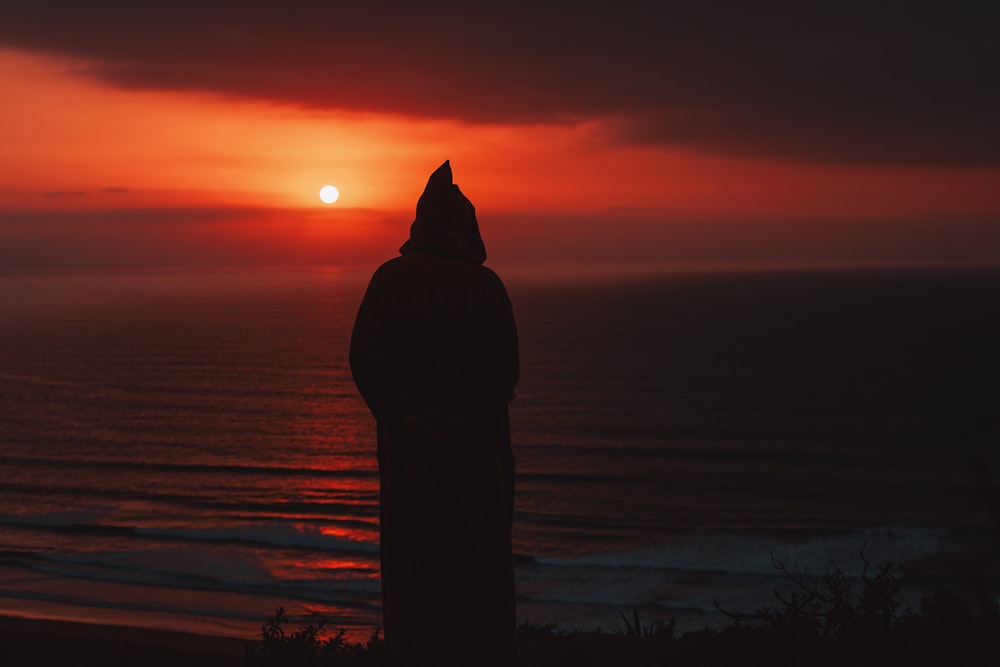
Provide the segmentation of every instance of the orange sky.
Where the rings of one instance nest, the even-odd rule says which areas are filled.
[[[415,202],[429,173],[444,159],[450,159],[459,185],[476,206],[492,262],[748,262],[1000,262],[1000,167],[989,164],[887,164],[730,153],[687,145],[620,141],[608,117],[486,122],[364,110],[314,108],[280,100],[250,99],[212,91],[122,87],[95,77],[84,59],[0,49],[0,84],[9,103],[0,106],[0,240],[0,270],[37,267],[233,263],[289,264],[366,263],[390,257],[405,238]],[[319,202],[318,189],[328,182],[340,188],[341,199],[330,207]],[[333,68],[313,85],[336,92],[340,74]]]

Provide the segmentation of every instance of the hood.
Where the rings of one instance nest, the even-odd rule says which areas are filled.
[[[416,217],[411,226],[409,240],[399,249],[402,254],[417,250],[483,263],[486,258],[486,251],[479,230],[474,207],[453,182],[450,164],[448,160],[432,173],[416,207]]]

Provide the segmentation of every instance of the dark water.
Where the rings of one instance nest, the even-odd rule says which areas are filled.
[[[1000,271],[979,269],[699,274],[561,282],[507,277],[520,329],[523,368],[512,416],[519,475],[515,535],[520,617],[525,620],[613,628],[623,608],[680,620],[682,628],[722,621],[713,604],[748,613],[768,601],[776,581],[772,554],[819,572],[832,558],[851,573],[860,571],[860,548],[871,561],[902,560],[920,586],[960,583],[957,572],[991,584],[999,573],[990,473],[997,470],[998,407],[1000,403]],[[350,382],[345,347],[367,275],[328,270],[21,276],[0,276],[0,611],[250,635],[275,606],[327,616],[333,626],[365,628],[378,624],[377,492],[373,423]]]

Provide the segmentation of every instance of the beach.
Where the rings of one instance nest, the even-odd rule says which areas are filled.
[[[244,664],[243,642],[235,639],[160,630],[44,619],[0,616],[0,656],[6,665],[33,665],[37,667],[65,667],[145,665],[152,667],[225,667]]]

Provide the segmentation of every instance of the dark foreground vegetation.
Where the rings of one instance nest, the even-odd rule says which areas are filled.
[[[636,611],[622,615],[622,626],[611,632],[564,631],[555,626],[522,625],[518,628],[519,652],[524,667],[600,667],[845,666],[859,667],[895,665],[1000,665],[1000,608],[984,594],[978,602],[948,590],[925,596],[915,605],[903,604],[907,575],[904,569],[889,563],[873,569],[866,564],[861,580],[852,580],[834,565],[818,576],[808,576],[779,561],[774,564],[784,575],[787,586],[775,592],[775,604],[750,615],[727,614],[732,620],[725,628],[707,628],[678,635],[673,620],[643,620]],[[246,643],[246,667],[299,667],[326,665],[334,667],[399,667],[377,631],[367,642],[350,642],[343,631],[329,634],[320,622],[285,631],[290,622],[281,608],[263,627],[260,639]]]

